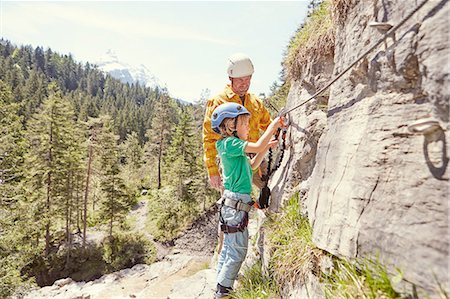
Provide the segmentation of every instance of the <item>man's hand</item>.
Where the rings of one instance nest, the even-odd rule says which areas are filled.
[[[223,186],[222,181],[220,176],[211,176],[209,179],[209,180],[211,187],[212,187],[219,190],[223,189]]]

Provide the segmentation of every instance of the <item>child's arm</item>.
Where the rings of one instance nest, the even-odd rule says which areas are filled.
[[[281,125],[280,117],[276,117],[270,124],[264,133],[258,140],[256,143],[248,142],[246,147],[245,148],[245,152],[248,153],[259,153],[265,151],[268,144],[272,136],[275,132]]]
[[[257,169],[260,165],[263,159],[269,148],[273,148],[274,147],[278,144],[278,140],[270,140],[268,144],[264,150],[262,152],[258,153],[250,160],[250,164],[252,169],[253,170]]]

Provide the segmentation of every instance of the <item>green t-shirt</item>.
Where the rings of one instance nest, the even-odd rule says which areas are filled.
[[[221,161],[222,169],[222,176],[225,189],[234,192],[245,194],[250,194],[252,186],[252,171],[249,159],[245,152],[245,148],[248,142],[235,137],[231,136],[217,141],[216,146]]]

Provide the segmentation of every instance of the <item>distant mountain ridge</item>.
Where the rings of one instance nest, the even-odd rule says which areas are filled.
[[[166,88],[166,84],[161,82],[147,67],[142,64],[138,66],[132,66],[120,61],[116,53],[110,48],[103,56],[101,56],[98,62],[95,62],[99,69],[124,83],[134,84],[138,83],[142,86],[153,88]]]

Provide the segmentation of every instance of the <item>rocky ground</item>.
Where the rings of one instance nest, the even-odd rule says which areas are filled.
[[[215,271],[209,267],[211,257],[207,256],[193,256],[181,252],[167,255],[162,261],[149,265],[136,265],[130,269],[125,269],[120,271],[105,275],[96,280],[88,282],[76,282],[69,278],[62,279],[57,281],[51,286],[41,288],[26,295],[25,298],[30,299],[48,298],[63,299],[103,299],[126,298],[139,298],[143,299],[154,298],[211,298],[215,288]]]
[[[217,225],[218,221],[217,216],[217,208],[215,205],[211,208],[188,228],[179,238],[175,240],[175,247],[179,249],[190,253],[194,255],[198,254],[202,255],[204,254],[209,255],[213,254],[216,246],[217,234]]]
[[[76,282],[69,278],[58,280],[52,285],[35,290],[24,297],[28,299],[52,298],[59,299],[81,299],[150,298],[212,298],[216,286],[215,275],[215,263],[217,258],[214,254],[217,237],[216,207],[213,207],[202,216],[175,241],[175,246],[169,248],[160,244],[158,248],[159,261],[150,265],[135,265],[134,267],[105,275],[93,281],[85,282]],[[147,212],[147,202],[141,200],[131,213],[136,219],[136,225],[135,229],[145,233],[145,220]],[[257,223],[252,214],[250,224],[250,235],[255,236]],[[251,264],[256,257],[255,251],[250,250],[245,264]]]

